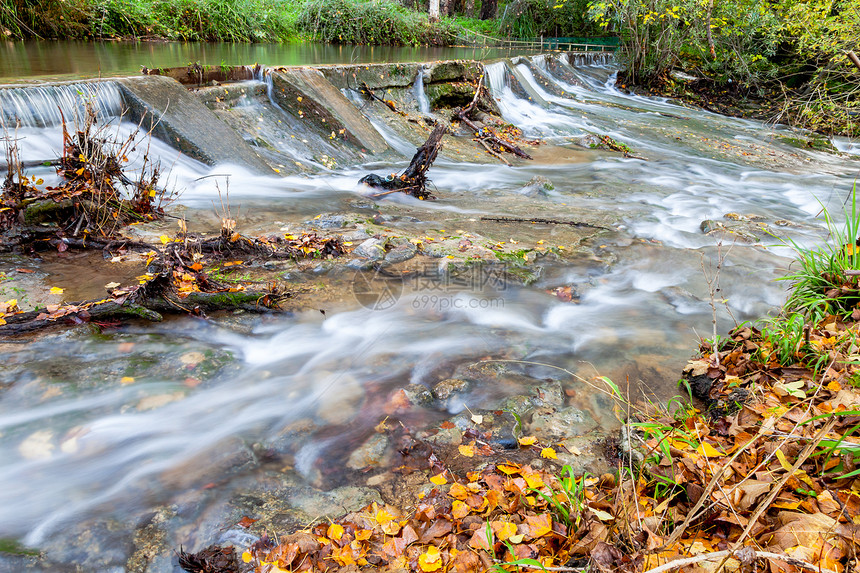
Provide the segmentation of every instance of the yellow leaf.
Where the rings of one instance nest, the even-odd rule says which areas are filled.
[[[554,449],[549,447],[547,447],[542,449],[541,453],[541,457],[544,458],[553,459],[557,459],[557,455]]]
[[[429,573],[441,569],[442,563],[441,555],[438,548],[432,545],[429,545],[425,553],[421,554],[418,559],[418,564],[422,571]]]
[[[327,533],[327,538],[334,540],[340,540],[344,533],[344,528],[339,524],[334,523],[329,526]]]
[[[135,378],[133,377],[127,376],[121,378],[120,383],[124,385],[131,384],[135,382]]]
[[[469,506],[464,502],[459,500],[455,500],[452,504],[452,516],[458,519],[461,519],[468,515],[471,511]]]
[[[375,519],[381,526],[391,521],[393,517],[390,513],[384,510],[381,510],[376,513]]]
[[[170,242],[170,240],[169,236],[165,235],[161,235],[159,238],[162,244],[166,244],[165,245]]]
[[[303,98],[301,96],[297,96],[297,100],[298,102],[302,102]]]
[[[707,457],[722,457],[726,455],[719,451],[707,442],[703,442],[695,449],[698,453]]]
[[[53,287],[50,289],[50,293],[53,294],[63,294],[64,290],[65,289],[57,287]]]
[[[473,445],[460,445],[458,448],[460,454],[465,457],[473,457],[475,454],[475,449]]]
[[[516,465],[500,464],[496,466],[498,470],[508,475],[515,474],[519,472],[521,468]]]
[[[251,553],[245,550],[242,554],[242,559],[244,563],[250,563],[253,559],[253,557]]]
[[[837,391],[841,390],[841,386],[838,381],[834,380],[827,384],[826,388],[833,391]]]
[[[439,474],[438,474],[430,478],[431,483],[435,484],[436,485],[443,485],[447,483],[447,481],[445,477],[444,472]]]
[[[537,442],[537,438],[533,436],[526,436],[525,437],[521,437],[518,441],[521,446],[529,446],[533,445]]]
[[[0,318],[0,326],[5,325],[6,323],[6,321],[2,318]]]

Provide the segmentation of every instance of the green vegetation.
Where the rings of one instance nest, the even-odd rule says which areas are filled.
[[[191,41],[280,42],[298,40],[311,40],[335,43],[421,45],[448,45],[456,43],[459,31],[468,30],[491,37],[532,38],[540,36],[579,36],[603,33],[599,25],[587,17],[588,0],[559,0],[555,3],[538,0],[511,0],[495,9],[495,3],[490,0],[468,2],[442,16],[438,22],[430,22],[425,4],[400,2],[395,0],[0,0],[0,37],[23,38],[105,39],[110,38],[162,38],[174,40]],[[481,4],[493,4],[485,11]]]
[[[860,118],[860,70],[852,63],[849,53],[860,45],[860,0],[792,0],[764,3],[752,0],[592,0],[589,15],[606,30],[617,30],[622,37],[621,57],[627,69],[627,78],[631,83],[653,87],[672,95],[683,95],[686,86],[675,81],[669,73],[676,69],[689,70],[710,80],[710,93],[728,93],[739,99],[747,94],[779,98],[783,105],[772,110],[776,118],[830,133],[857,134]]]
[[[295,26],[307,36],[319,41],[334,43],[416,45],[424,44],[445,45],[455,42],[457,25],[446,19],[432,25],[426,13],[417,12],[391,1],[341,0],[310,0],[301,5]]]
[[[560,37],[583,36],[597,36],[605,33],[596,22],[587,16],[591,0],[560,0],[556,1],[540,0],[511,0],[500,12],[498,34],[514,38]]]

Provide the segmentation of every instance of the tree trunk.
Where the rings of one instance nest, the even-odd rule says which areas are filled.
[[[480,19],[483,20],[487,20],[491,19],[495,17],[497,12],[497,4],[498,0],[482,0]]]
[[[429,18],[431,22],[436,22],[439,20],[440,8],[440,0],[430,0],[429,5]]]
[[[847,55],[851,62],[859,69],[860,69],[860,59],[854,51],[849,51],[848,50]]]
[[[475,18],[475,0],[465,0],[465,9],[464,7],[465,16]]]

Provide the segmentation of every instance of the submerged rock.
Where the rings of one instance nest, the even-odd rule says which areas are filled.
[[[385,240],[376,238],[372,238],[365,241],[354,250],[352,254],[365,258],[373,260],[380,260],[384,259],[386,255],[385,246]]]
[[[528,197],[547,196],[549,191],[554,190],[554,186],[550,180],[542,176],[535,176],[523,187],[517,192]]]
[[[379,467],[383,465],[385,454],[389,444],[388,437],[383,434],[374,434],[369,438],[357,449],[352,452],[347,461],[347,467],[354,470],[360,470],[369,467]]]

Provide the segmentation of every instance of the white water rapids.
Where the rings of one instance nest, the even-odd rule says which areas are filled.
[[[642,160],[596,150],[584,162],[538,161],[518,167],[439,160],[430,173],[439,200],[432,204],[400,198],[400,205],[432,228],[442,216],[477,222],[482,215],[565,218],[572,207],[611,215],[614,231],[598,249],[613,253],[605,259],[573,258],[548,270],[530,286],[409,293],[388,310],[367,311],[346,295],[337,308],[248,323],[228,320],[216,325],[191,318],[96,336],[82,329],[53,334],[27,344],[0,343],[4,366],[0,383],[0,535],[62,552],[64,528],[85,518],[129,514],[181,499],[186,490],[221,480],[218,452],[288,442],[294,445],[296,469],[313,482],[324,460],[342,454],[329,434],[293,435],[290,430],[311,419],[317,428],[335,427],[344,440],[359,440],[378,420],[373,404],[357,409],[350,398],[409,384],[430,384],[449,366],[494,356],[557,365],[589,377],[598,373],[641,380],[643,389],[665,399],[701,336],[710,336],[711,315],[703,269],[711,271],[718,252],[715,239],[700,232],[701,221],[735,213],[788,222],[781,228],[802,245],[823,241],[826,231],[817,215],[824,205],[837,214],[860,168],[854,159],[790,147],[778,139],[787,129],[690,109],[663,100],[625,94],[615,88],[613,64],[586,65],[571,61],[553,69],[540,59],[516,69],[548,106],[516,96],[506,75],[508,62],[487,65],[487,79],[504,119],[533,136],[567,147],[586,133],[606,134],[628,145]],[[252,176],[235,169],[228,185],[232,203],[242,205],[239,224],[252,227],[266,219],[301,222],[326,211],[355,210],[356,182],[367,170],[365,166],[281,178]],[[786,284],[775,282],[790,266],[791,250],[766,236],[760,245],[726,244],[721,293],[738,322],[762,317],[782,303]],[[183,158],[158,142],[152,151],[173,167],[172,177],[185,191],[178,201],[193,213],[211,214],[215,185],[220,171]],[[14,94],[15,110],[32,108],[34,120],[20,129],[24,159],[51,159],[58,151],[56,119],[51,109],[21,100],[22,92]],[[511,386],[473,388],[463,402],[472,409],[524,390]],[[518,191],[538,174],[555,186],[544,197],[525,197]],[[547,291],[570,285],[582,293],[578,304],[561,301]],[[200,385],[187,381],[205,363],[215,372]],[[592,404],[595,424],[611,426],[612,416]],[[523,372],[538,379],[562,374],[536,366]],[[98,98],[102,114],[117,115],[111,97]],[[856,143],[842,139],[835,144],[846,153],[860,154]],[[718,316],[721,332],[733,324],[723,308]],[[380,127],[395,149],[410,148]],[[414,89],[424,96],[423,75],[418,74]],[[123,377],[137,378],[134,384],[120,384]],[[774,156],[773,168],[759,159]],[[385,169],[401,168],[409,157]]]

